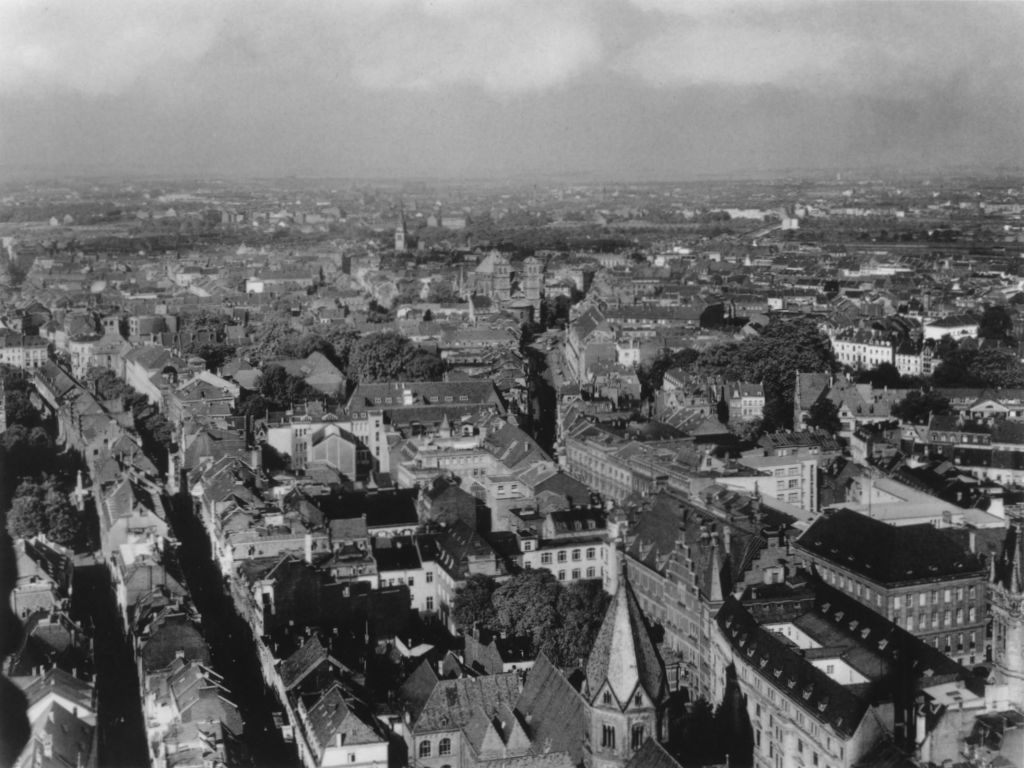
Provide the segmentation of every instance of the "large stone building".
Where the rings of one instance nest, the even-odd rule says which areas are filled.
[[[986,569],[981,559],[951,537],[950,533],[929,524],[894,526],[846,509],[818,518],[796,542],[795,548],[826,582],[879,613],[961,663],[972,664],[983,658],[986,621]]]

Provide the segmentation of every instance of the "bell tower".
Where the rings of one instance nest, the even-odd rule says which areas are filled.
[[[1006,685],[1006,706],[1024,707],[1024,520],[1018,520],[1008,531],[1002,551],[993,562],[989,587],[992,618],[992,658],[997,676],[997,685]]]
[[[581,692],[586,703],[587,750],[586,761],[588,768],[622,768],[649,739],[664,740],[663,723],[668,695],[668,687],[665,669],[628,578],[622,574],[586,665],[586,675]]]

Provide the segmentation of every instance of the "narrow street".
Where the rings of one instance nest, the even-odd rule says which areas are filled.
[[[209,540],[186,499],[184,504],[174,503],[170,523],[181,545],[178,551],[180,563],[195,605],[201,614],[203,633],[211,649],[214,670],[223,677],[231,699],[239,708],[245,725],[243,739],[257,767],[286,768],[300,765],[295,745],[286,743],[274,724],[272,714],[278,707],[277,701],[264,684],[250,629],[237,613],[211,557]]]
[[[75,620],[91,628],[94,642],[94,659],[98,693],[99,765],[112,768],[134,768],[148,764],[148,759],[137,672],[132,652],[120,630],[120,619],[106,566],[101,563],[75,567],[71,613]]]

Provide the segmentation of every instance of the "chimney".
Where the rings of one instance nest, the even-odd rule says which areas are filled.
[[[262,445],[256,445],[251,451],[251,466],[254,471],[257,471],[262,468]]]
[[[304,538],[304,556],[305,560],[308,564],[312,564],[312,534],[307,532]]]

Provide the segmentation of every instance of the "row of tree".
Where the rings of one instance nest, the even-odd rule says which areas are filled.
[[[457,594],[453,606],[453,617],[457,626],[465,633],[477,628],[504,633],[511,637],[529,639],[535,652],[544,652],[557,666],[577,665],[589,655],[610,599],[599,580],[576,581],[565,585],[547,570],[525,570],[499,586],[490,576],[472,575]]]

